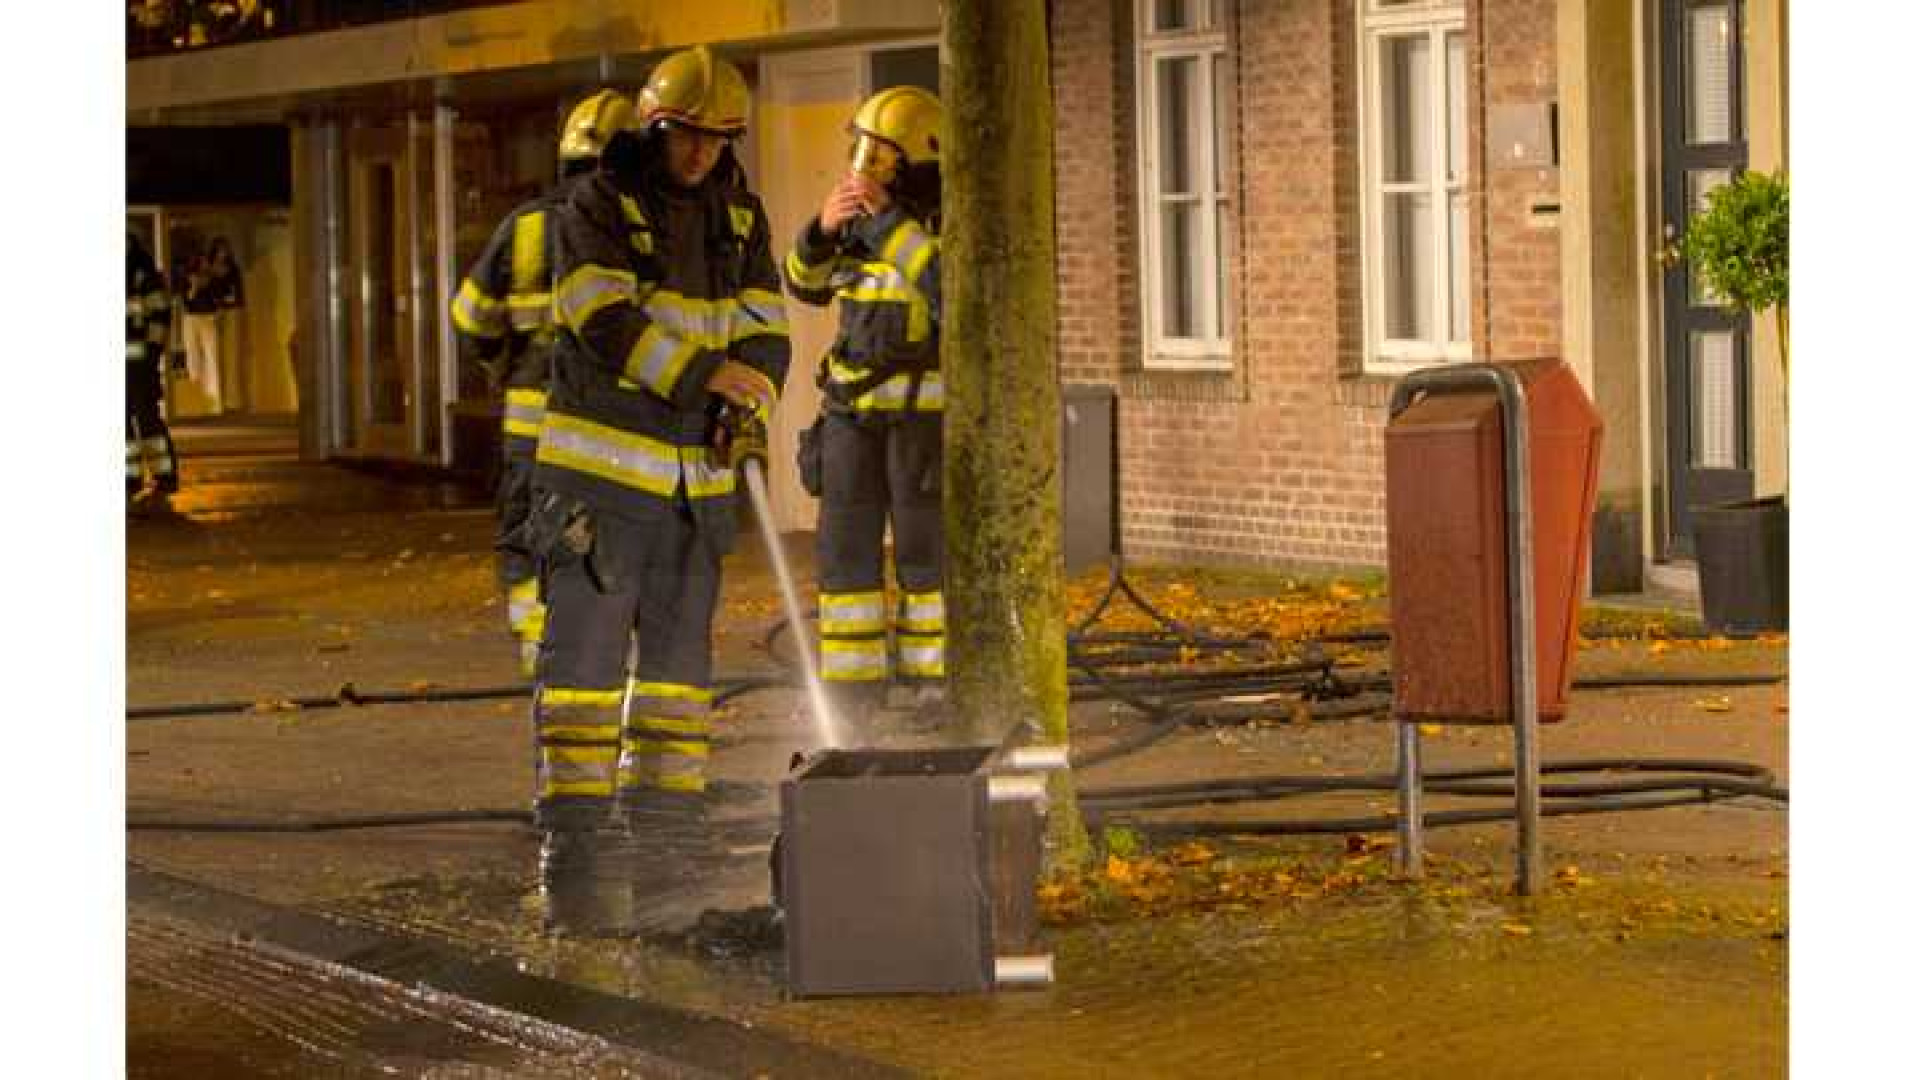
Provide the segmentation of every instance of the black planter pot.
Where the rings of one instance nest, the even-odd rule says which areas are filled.
[[[1693,513],[1693,527],[1705,626],[1712,632],[1736,636],[1785,631],[1788,625],[1788,509],[1783,496],[1698,507]]]

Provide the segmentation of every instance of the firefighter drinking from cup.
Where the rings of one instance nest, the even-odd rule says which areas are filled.
[[[939,365],[940,299],[940,102],[922,89],[896,86],[863,102],[851,122],[851,166],[801,232],[783,267],[791,295],[817,307],[839,300],[839,331],[816,376],[823,395],[822,417],[802,440],[801,479],[821,500],[817,545],[822,678],[858,737],[873,740],[872,718],[891,676],[936,697],[946,678],[941,490],[943,384]],[[886,603],[883,540],[890,522],[898,597]]]

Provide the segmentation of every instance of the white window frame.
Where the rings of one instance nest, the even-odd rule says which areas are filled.
[[[1219,283],[1232,277],[1223,272],[1223,244],[1230,221],[1229,160],[1220,159],[1227,149],[1217,144],[1218,112],[1226,103],[1215,101],[1216,69],[1227,62],[1225,30],[1218,13],[1225,0],[1215,0],[1203,8],[1197,29],[1174,31],[1152,30],[1153,0],[1135,0],[1136,82],[1135,128],[1137,157],[1143,367],[1153,370],[1230,371],[1232,367],[1233,296],[1218,297]],[[1195,309],[1203,327],[1218,314],[1219,323],[1209,335],[1174,337],[1164,333],[1161,316],[1167,283],[1162,274],[1164,240],[1162,235],[1159,160],[1160,135],[1157,75],[1160,60],[1195,58],[1201,115],[1216,118],[1198,134],[1199,158],[1191,166],[1200,188],[1183,196],[1202,206],[1200,237],[1202,264],[1212,270],[1195,283]]]
[[[1436,363],[1467,361],[1473,352],[1471,299],[1461,339],[1388,338],[1384,331],[1386,266],[1383,226],[1386,194],[1425,191],[1431,200],[1432,302],[1439,334],[1449,334],[1451,319],[1449,230],[1453,195],[1468,193],[1473,157],[1470,144],[1462,157],[1459,176],[1448,179],[1449,133],[1446,38],[1453,33],[1465,34],[1464,4],[1458,0],[1414,0],[1398,3],[1364,0],[1357,5],[1361,184],[1360,212],[1363,241],[1361,255],[1365,336],[1364,370],[1368,373],[1399,374]],[[1384,185],[1379,177],[1384,151],[1378,62],[1381,39],[1424,33],[1431,43],[1431,100],[1438,111],[1430,124],[1429,175],[1425,182]],[[1471,290],[1473,277],[1471,238],[1463,238],[1464,289]]]

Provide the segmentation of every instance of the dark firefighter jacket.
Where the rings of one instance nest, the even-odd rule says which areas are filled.
[[[556,208],[565,202],[569,186],[565,183],[519,206],[500,222],[451,302],[452,321],[460,335],[464,357],[486,368],[506,390],[503,429],[510,435],[536,439],[544,412],[555,333],[552,312],[553,219]]]
[[[170,298],[163,278],[148,255],[141,248],[129,243],[127,253],[126,336],[126,362],[157,364],[164,359],[171,314]]]
[[[537,452],[536,488],[567,493],[624,516],[645,518],[687,498],[698,524],[718,543],[732,543],[734,472],[710,451],[719,399],[705,388],[720,362],[731,357],[767,378],[769,400],[783,384],[790,352],[785,306],[769,248],[769,224],[759,200],[743,188],[711,181],[698,192],[638,198],[620,191],[605,171],[579,181],[554,216],[554,310],[556,331],[550,396]]]
[[[895,205],[877,215],[859,217],[844,227],[838,240],[822,234],[817,216],[804,227],[783,268],[794,298],[821,307],[837,296],[840,301],[840,329],[835,342],[822,362],[819,380],[823,392],[837,407],[858,412],[906,411],[937,412],[944,408],[944,390],[939,369],[938,336],[941,314],[939,237]]]

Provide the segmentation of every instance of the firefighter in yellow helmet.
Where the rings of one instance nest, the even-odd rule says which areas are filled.
[[[939,246],[941,105],[932,94],[911,86],[885,89],[862,104],[851,122],[850,170],[825,197],[819,214],[805,225],[783,265],[790,292],[799,301],[823,306],[839,298],[839,332],[818,370],[823,414],[803,443],[801,477],[822,500],[817,538],[822,675],[842,712],[870,740],[872,709],[882,702],[889,677],[933,691],[945,685],[945,631],[941,494],[943,383],[938,361],[941,314]],[[890,520],[899,596],[890,609],[886,602],[883,540]]]
[[[571,185],[593,170],[612,134],[632,127],[634,107],[626,95],[604,88],[583,99],[570,111],[559,136],[559,184],[514,209],[499,223],[451,302],[451,315],[465,358],[486,370],[491,387],[505,394],[501,432],[502,458],[496,496],[499,519],[495,545],[510,630],[520,643],[523,671],[531,676],[544,624],[544,607],[526,529],[537,439],[545,412],[554,329],[551,313],[552,217]]]
[[[143,494],[145,474],[152,474],[154,495],[162,498],[179,490],[177,457],[162,410],[164,387],[163,369],[170,325],[171,300],[164,278],[138,238],[129,231],[126,246],[127,279],[126,294],[126,494],[129,500]]]
[[[657,66],[637,98],[634,129],[613,135],[596,170],[571,189],[553,217],[556,338],[550,394],[537,450],[530,534],[548,611],[536,675],[534,711],[538,748],[536,819],[543,830],[542,875],[550,927],[566,932],[616,932],[631,920],[639,835],[704,840],[703,794],[710,741],[711,626],[719,591],[721,558],[734,544],[736,519],[734,463],[714,448],[726,429],[765,418],[784,380],[789,354],[786,317],[764,209],[747,185],[731,145],[746,129],[749,92],[734,66],[700,47],[672,54]]]

